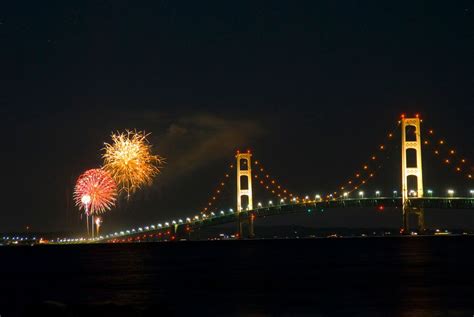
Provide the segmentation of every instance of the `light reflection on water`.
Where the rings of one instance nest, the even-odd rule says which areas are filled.
[[[270,315],[283,314],[333,316],[446,316],[471,316],[474,312],[474,278],[471,272],[474,262],[472,251],[473,237],[413,237],[405,238],[330,239],[303,240],[195,242],[185,243],[71,246],[53,246],[10,248],[1,248],[2,269],[5,273],[1,285],[0,313],[29,311],[43,309],[45,300],[63,304],[64,311],[93,312],[105,311],[120,314],[163,312],[173,314],[248,315]]]

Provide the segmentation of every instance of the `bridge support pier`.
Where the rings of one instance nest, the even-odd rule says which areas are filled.
[[[248,216],[248,226],[249,230],[248,235],[250,239],[251,239],[255,237],[254,228],[254,221],[255,215],[253,213],[249,213]]]
[[[422,233],[425,229],[424,213],[424,209],[422,208],[413,208],[408,206],[404,206],[403,209],[403,224],[404,234],[409,234],[410,227],[410,223],[409,221],[410,215],[414,215],[413,214],[417,216],[417,230]]]
[[[238,238],[241,239],[243,234],[243,222],[242,217],[240,213],[237,213],[237,230]]]

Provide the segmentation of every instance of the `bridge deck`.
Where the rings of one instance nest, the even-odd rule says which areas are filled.
[[[307,202],[276,205],[272,205],[255,209],[250,211],[245,211],[240,213],[240,217],[246,219],[251,214],[258,218],[264,217],[306,212],[320,211],[325,209],[342,208],[376,208],[382,206],[385,208],[402,208],[402,199],[398,197],[378,197],[376,198],[369,198],[349,199],[322,201],[311,201]],[[94,241],[100,242],[149,234],[164,233],[170,231],[176,232],[185,227],[195,230],[200,228],[236,222],[237,214],[229,212],[224,214],[218,214],[202,219],[196,220],[159,227],[154,225],[155,229],[150,228],[146,230],[142,228],[118,232],[104,236]],[[427,197],[423,198],[411,198],[408,203],[413,207],[429,209],[474,209],[474,198],[454,197]]]

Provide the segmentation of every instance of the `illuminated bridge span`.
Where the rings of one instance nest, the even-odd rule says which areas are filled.
[[[116,242],[126,242],[154,240],[173,240],[177,237],[187,237],[187,234],[202,228],[219,225],[233,223],[236,221],[236,215],[233,210],[217,212],[213,213],[208,216],[197,219],[188,218],[185,220],[155,224],[135,229],[117,232],[104,236],[96,241],[110,240]],[[251,211],[244,211],[240,213],[241,220],[249,221],[250,218],[263,218],[272,216],[302,213],[322,212],[327,209],[354,208],[374,208],[378,209],[391,208],[402,208],[402,198],[377,197],[377,198],[348,199],[342,200],[320,201],[310,201],[297,203],[287,204],[270,205],[258,208]],[[416,198],[409,200],[413,207],[422,208],[445,209],[474,209],[474,198],[450,197],[452,198],[435,197],[430,198]],[[69,239],[69,242],[78,242],[78,239]]]
[[[94,242],[130,242],[146,240],[174,240],[187,237],[201,228],[235,222],[237,226],[236,237],[243,237],[243,226],[247,225],[249,238],[254,237],[254,221],[258,218],[287,214],[320,212],[332,208],[375,208],[381,211],[387,208],[399,208],[402,214],[403,224],[402,232],[408,233],[410,228],[409,220],[411,215],[416,215],[418,231],[423,232],[425,228],[424,217],[425,209],[474,209],[474,190],[466,191],[467,197],[456,197],[455,191],[451,189],[446,192],[447,197],[433,197],[433,191],[425,190],[423,180],[422,146],[427,148],[447,166],[452,168],[454,172],[470,181],[474,179],[466,159],[457,155],[457,151],[448,147],[444,139],[435,140],[433,129],[426,132],[427,138],[422,142],[421,135],[421,119],[417,116],[413,118],[402,117],[396,129],[387,135],[387,142],[378,146],[377,153],[371,155],[366,163],[334,192],[313,197],[299,197],[284,187],[268,174],[259,161],[252,162],[252,155],[250,151],[242,153],[237,152],[235,165],[230,165],[229,170],[214,192],[205,208],[197,215],[188,218],[168,221],[102,235],[94,239],[60,239],[59,243]],[[402,188],[398,191],[394,191],[392,197],[382,197],[379,191],[375,192],[375,197],[366,197],[363,188],[379,174],[384,162],[384,154],[395,138],[395,131],[401,128],[401,172]],[[234,169],[236,177],[236,209],[222,210],[216,209],[216,203]],[[272,200],[265,206],[259,203],[254,205],[253,184],[260,185],[275,198],[275,204]]]

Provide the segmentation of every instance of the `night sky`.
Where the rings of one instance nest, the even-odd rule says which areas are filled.
[[[105,218],[104,229],[109,230],[193,215],[203,207],[233,158],[236,149],[252,149],[253,153],[282,184],[302,195],[332,191],[349,178],[373,153],[396,124],[401,113],[422,114],[426,128],[432,127],[466,158],[474,160],[473,136],[474,98],[474,3],[470,1],[221,1],[97,1],[3,1],[0,5],[0,98],[2,125],[2,197],[0,231],[22,231],[28,225],[35,231],[79,231],[85,229],[71,200],[74,182],[84,170],[101,166],[101,149],[112,131],[134,128],[152,133],[150,139],[157,153],[167,158],[167,165],[151,187],[140,191],[129,202],[123,201]],[[427,151],[425,155],[425,186],[441,193],[451,186],[464,193],[473,186],[446,168]],[[400,187],[399,154],[395,146],[391,162],[367,191],[378,189],[389,192]],[[340,211],[334,221],[338,226],[377,225],[377,219],[365,210],[354,224],[354,211]],[[224,194],[219,207],[235,207],[234,184]],[[473,216],[466,216],[453,225],[474,224]],[[257,200],[268,200],[268,196],[255,185]]]

